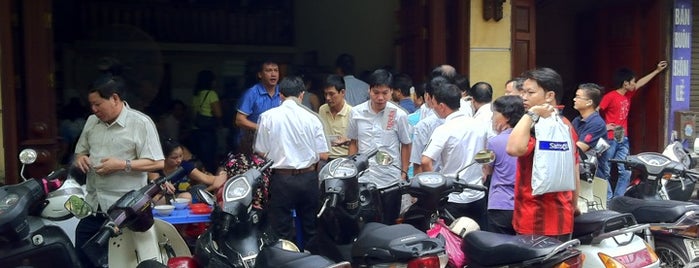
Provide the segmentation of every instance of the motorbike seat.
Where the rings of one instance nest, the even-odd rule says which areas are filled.
[[[304,267],[328,267],[334,265],[334,262],[320,255],[312,255],[306,252],[298,252],[286,250],[275,246],[267,246],[261,251],[256,258],[256,267],[277,267],[281,268]]]
[[[699,205],[689,202],[670,200],[650,200],[640,199],[624,196],[616,197],[608,202],[608,208],[620,212],[633,214],[633,215],[638,223],[671,223],[676,221],[688,211],[695,211],[699,212]]]
[[[497,266],[518,263],[544,256],[550,253],[563,242],[550,237],[537,235],[510,235],[476,230],[465,235],[462,245],[462,250],[471,262],[484,266]]]
[[[591,211],[580,215],[574,218],[573,238],[580,240],[582,244],[589,244],[593,238],[601,234],[620,229],[626,227],[635,225],[636,221],[632,215],[628,213],[622,213],[610,210],[601,210],[597,211]]]
[[[364,226],[359,235],[352,248],[352,259],[369,264],[380,263],[388,261],[403,261],[418,257],[437,254],[445,251],[444,242],[442,239],[428,237],[426,233],[422,232],[411,225],[407,224],[386,225],[381,223],[373,222],[369,222]]]

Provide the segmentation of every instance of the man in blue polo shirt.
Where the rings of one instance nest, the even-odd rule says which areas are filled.
[[[580,116],[576,117],[572,122],[573,127],[578,135],[578,140],[576,144],[583,152],[587,152],[591,149],[594,149],[600,139],[604,139],[607,133],[606,126],[604,121],[597,111],[601,98],[601,94],[602,88],[598,85],[594,83],[586,83],[579,86],[573,99],[574,103],[573,107],[580,112]],[[608,180],[603,171],[598,168],[594,176]],[[599,154],[597,163],[606,163],[606,154]],[[608,198],[612,197],[611,187],[608,183]]]
[[[259,116],[264,112],[281,104],[281,100],[278,86],[279,76],[279,68],[277,63],[270,61],[264,61],[260,66],[257,76],[261,81],[247,90],[240,99],[235,120],[235,125],[241,129],[238,139],[240,153],[252,154],[252,144],[253,144]]]

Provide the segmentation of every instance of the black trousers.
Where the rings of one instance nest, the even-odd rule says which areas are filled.
[[[82,246],[93,236],[101,229],[101,227],[108,218],[102,214],[98,214],[95,216],[89,216],[80,220],[76,228],[75,238],[76,250],[79,259],[83,267],[98,267],[93,264],[85,253],[82,249]],[[102,250],[106,257],[108,249],[108,243]]]
[[[315,171],[294,175],[288,175],[273,173],[270,180],[269,220],[274,231],[282,238],[292,241],[297,241],[293,236],[292,227],[293,220],[291,214],[292,209],[296,209],[296,215],[300,218],[303,231],[303,240],[307,241],[314,236],[316,227],[315,222],[319,199],[318,173]]]
[[[512,225],[513,210],[500,210],[492,209],[487,211],[487,216],[488,220],[487,231],[505,234],[515,235],[516,233]]]
[[[478,223],[481,229],[487,228],[486,212],[487,202],[486,198],[481,198],[481,199],[468,203],[456,203],[448,202],[445,208],[452,216],[456,219],[463,216],[468,217],[472,219]],[[451,222],[446,223],[451,225]]]

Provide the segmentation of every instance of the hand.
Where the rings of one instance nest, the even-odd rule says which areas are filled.
[[[219,171],[219,175],[215,176],[215,178],[211,188],[214,188],[211,190],[215,190],[221,187],[227,181],[228,177],[226,172],[224,171],[220,172]]]
[[[346,138],[348,137],[341,136],[336,139],[332,141],[331,140],[331,145],[334,146],[345,146],[349,145],[350,139]]]
[[[664,70],[665,68],[666,70],[667,65],[667,61],[660,61],[657,65],[656,70],[659,72]]]
[[[92,168],[94,168],[96,173],[100,175],[107,175],[120,171],[124,170],[126,163],[124,159],[123,159],[108,157],[109,158],[104,158],[100,160],[100,164],[97,165]]]
[[[530,108],[529,111],[539,115],[542,118],[547,118],[555,111],[555,107],[547,103],[545,104],[537,105]]]
[[[164,186],[164,191],[165,189],[166,193],[171,195],[175,193],[175,188],[173,184],[169,182],[165,182],[163,186]]]
[[[88,156],[86,155],[78,155],[76,159],[75,160],[73,165],[76,167],[84,173],[86,173],[90,170],[91,166],[90,160]]]
[[[612,130],[618,125],[611,123],[610,124],[606,124],[606,130]]]

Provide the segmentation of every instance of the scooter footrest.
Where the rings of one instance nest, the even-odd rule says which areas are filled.
[[[593,238],[599,235],[631,226],[636,225],[635,217],[628,213],[624,213],[608,210],[602,210],[598,211],[591,211],[575,217],[573,232],[573,238],[579,239],[582,244],[589,244]]]
[[[563,243],[556,239],[550,237],[537,235],[511,235],[495,233],[477,230],[466,234],[462,246],[463,251],[470,261],[483,266],[496,266],[522,262],[544,256],[552,252],[557,247]]]

